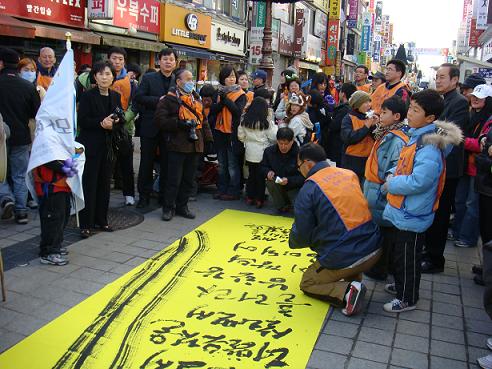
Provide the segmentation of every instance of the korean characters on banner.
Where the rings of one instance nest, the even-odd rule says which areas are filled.
[[[88,7],[88,18],[92,20],[100,19],[105,20],[112,20],[114,13],[114,0],[88,0],[87,9]]]
[[[332,20],[336,19],[340,19],[341,13],[340,7],[341,5],[341,1],[339,0],[330,0],[329,9],[329,19]]]
[[[340,21],[338,20],[332,20],[330,19],[328,23],[327,49],[326,63],[329,66],[335,65],[337,53],[339,37],[339,33]]]
[[[158,34],[160,30],[159,26],[160,14],[160,3],[156,0],[114,0],[114,10],[113,25],[116,26],[126,28],[132,28],[137,31]]]
[[[367,12],[363,14],[363,24],[362,31],[361,46],[361,50],[367,52],[370,50],[371,30],[372,17],[371,13]]]
[[[350,28],[357,28],[358,14],[359,0],[349,0],[349,12],[347,20],[348,20],[347,26]]]

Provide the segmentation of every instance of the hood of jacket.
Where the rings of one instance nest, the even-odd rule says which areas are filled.
[[[425,135],[422,139],[422,144],[430,144],[435,146],[442,150],[446,149],[449,145],[458,146],[463,140],[463,134],[461,129],[455,124],[450,122],[443,121],[439,121],[439,120],[434,122],[436,129],[435,133],[430,133]]]
[[[300,120],[304,127],[308,129],[312,130],[314,126],[309,117],[309,114],[306,112],[304,112],[300,114],[292,118],[292,119],[296,119]]]

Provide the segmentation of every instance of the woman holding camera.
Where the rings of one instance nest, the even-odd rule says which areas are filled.
[[[170,221],[175,214],[192,220],[196,216],[188,209],[188,200],[192,190],[200,156],[204,151],[206,145],[208,150],[213,141],[212,135],[199,95],[194,91],[195,87],[192,73],[184,68],[175,72],[176,88],[171,88],[167,95],[158,103],[154,118],[154,122],[159,128],[161,134],[166,143],[167,151],[168,168],[162,218],[165,221]]]
[[[109,89],[116,77],[116,72],[113,66],[108,62],[99,62],[94,64],[91,72],[96,82],[96,87],[84,92],[80,97],[78,112],[78,126],[80,130],[77,140],[85,146],[86,161],[82,180],[85,202],[85,207],[80,213],[80,230],[82,238],[88,238],[91,234],[92,229],[97,226],[102,230],[108,232],[113,231],[107,220],[110,192],[111,160],[111,132],[114,125],[124,123],[117,113],[121,109],[120,94]]]

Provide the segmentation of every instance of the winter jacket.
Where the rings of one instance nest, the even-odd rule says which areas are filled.
[[[327,136],[328,128],[331,122],[332,117],[332,113],[329,112],[329,108],[327,103],[323,100],[322,105],[316,108],[314,107],[308,107],[307,111],[311,122],[314,124],[319,123],[321,135],[321,137],[316,137],[319,139],[319,143],[322,145]]]
[[[466,174],[475,177],[477,174],[476,162],[476,157],[481,151],[480,145],[479,138],[485,136],[489,131],[492,124],[492,119],[489,119],[485,122],[480,123],[470,131],[464,141],[465,154],[466,162]]]
[[[297,157],[299,149],[295,141],[290,151],[285,154],[281,153],[277,144],[275,144],[265,149],[261,163],[260,169],[265,179],[269,171],[273,171],[275,175],[283,178],[287,178],[289,182],[285,186],[286,190],[301,188],[304,182],[304,178],[297,169]]]
[[[313,124],[310,120],[307,111],[302,113],[295,116],[290,120],[288,124],[284,123],[279,124],[279,128],[284,127],[288,127],[292,129],[294,133],[294,139],[296,143],[300,146],[304,144],[306,139],[310,138],[305,136],[313,130]]]
[[[269,120],[269,128],[265,130],[254,129],[248,128],[242,125],[238,126],[238,139],[245,144],[245,160],[252,163],[259,163],[262,161],[264,150],[268,147],[276,142],[277,127],[273,120],[273,111],[269,108],[268,122]]]
[[[492,129],[489,129],[486,135],[479,138],[481,139],[486,136],[486,142],[483,152],[476,156],[476,161],[477,173],[475,181],[475,187],[478,193],[483,195],[492,197],[492,157],[488,153],[488,149],[492,144]]]
[[[328,127],[325,137],[322,144],[325,149],[328,158],[332,161],[336,162],[338,167],[340,166],[343,147],[343,142],[341,136],[341,128],[343,120],[350,110],[350,107],[348,103],[343,103],[335,108],[331,122]]]
[[[280,100],[276,110],[275,111],[275,118],[278,120],[284,120],[286,117],[286,101],[285,96],[283,93],[280,98]]]
[[[469,107],[468,100],[462,95],[455,90],[453,90],[443,95],[445,107],[443,112],[439,118],[440,121],[445,121],[455,123],[462,131],[468,125],[469,113]],[[462,176],[464,171],[464,149],[462,144],[454,147],[446,159],[446,178],[458,178]]]
[[[455,124],[438,121],[421,128],[408,130],[410,140],[406,146],[418,145],[413,162],[413,172],[409,175],[397,175],[387,180],[387,189],[390,194],[404,196],[404,200],[401,208],[396,208],[388,202],[383,213],[383,218],[401,230],[421,233],[427,230],[433,222],[435,205],[437,200],[441,174],[446,170],[444,159],[452,149],[454,145],[459,145],[462,139],[462,132]],[[395,174],[396,167],[390,171]]]
[[[379,249],[380,235],[378,227],[372,219],[367,202],[362,193],[357,176],[349,170],[329,166],[326,162],[318,162],[309,172],[307,178],[296,199],[294,207],[295,220],[291,230],[289,241],[289,247],[294,248],[310,247],[317,255],[317,259],[324,268],[331,269],[340,269],[348,267]]]
[[[392,168],[396,167],[402,147],[406,144],[402,138],[391,132],[388,132],[382,139],[377,149],[378,175],[379,179],[384,181]],[[386,198],[386,194],[383,188],[383,183],[372,182],[367,177],[364,183],[364,194],[368,202],[374,221],[380,226],[388,227],[392,225],[389,221],[383,219],[383,213],[387,202]],[[377,146],[378,142],[375,143],[374,150]],[[370,164],[368,161],[366,166]]]
[[[213,142],[212,133],[205,117],[201,129],[196,129],[196,133],[198,137],[198,141],[190,141],[189,136],[190,132],[189,129],[183,128],[178,125],[180,105],[178,99],[175,95],[168,94],[160,100],[157,106],[154,119],[154,123],[165,141],[167,150],[172,152],[189,153],[204,153],[205,142]],[[175,89],[170,89],[171,94]],[[194,96],[199,99],[198,95]]]
[[[5,68],[0,75],[0,113],[3,117],[4,122],[8,125],[11,133],[8,141],[8,145],[15,146],[27,145],[31,143],[31,136],[29,126],[29,119],[34,118],[40,105],[40,98],[38,93],[34,84],[27,81],[18,76],[16,70]]]
[[[364,174],[367,157],[351,155],[346,152],[349,146],[360,144],[366,139],[371,137],[372,129],[365,126],[365,125],[359,129],[355,130],[353,128],[352,116],[361,120],[367,119],[365,114],[352,110],[342,119],[341,132],[341,138],[344,144],[344,147],[342,152],[341,167],[354,171],[360,178],[364,178]]]

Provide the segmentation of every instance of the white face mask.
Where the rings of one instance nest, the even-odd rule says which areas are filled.
[[[22,78],[32,83],[35,81],[36,77],[36,72],[32,71],[21,71],[20,76]]]

